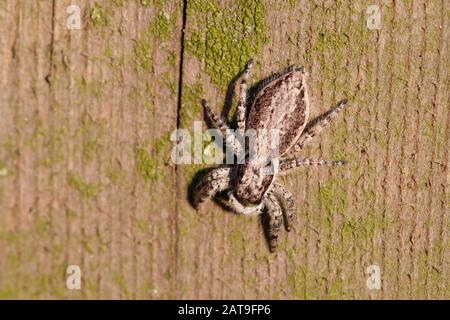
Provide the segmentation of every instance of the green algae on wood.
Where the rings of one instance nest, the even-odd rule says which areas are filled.
[[[89,16],[90,20],[94,26],[98,26],[105,27],[110,25],[110,20],[111,22],[110,15],[110,11],[99,4],[100,3],[95,2],[89,11]]]
[[[153,61],[153,42],[152,35],[150,29],[143,33],[140,38],[136,43],[134,48],[137,61],[138,64],[143,70],[148,72],[152,69]]]
[[[153,182],[157,180],[157,161],[151,157],[147,149],[149,149],[145,143],[144,145],[140,146],[136,149],[137,169],[141,176],[146,180]]]
[[[249,58],[258,56],[261,52],[263,45],[267,39],[266,33],[267,29],[265,18],[265,6],[263,1],[257,0],[246,1],[240,0],[231,8],[223,8],[214,1],[206,0],[193,0],[188,2],[187,12],[188,20],[190,19],[198,21],[197,29],[193,30],[187,35],[186,48],[188,52],[197,57],[204,60],[205,69],[215,84],[222,88],[226,88],[230,81],[242,70]]]
[[[149,24],[147,28],[140,34],[139,38],[136,42],[134,49],[137,62],[140,67],[145,71],[151,71],[153,66],[153,54],[154,48],[159,46],[162,43],[170,40],[174,31],[175,17],[174,15],[170,15],[161,11],[156,16]]]
[[[148,147],[149,143],[145,142],[136,148],[136,161],[137,169],[139,173],[146,181],[155,182],[161,178],[162,171],[158,169],[160,164],[168,165],[170,153],[168,149],[169,143],[169,135],[166,134],[156,139],[153,143],[153,148],[154,154],[150,154],[149,148]]]
[[[193,129],[192,127],[192,123],[196,116],[200,118],[202,109],[201,104],[201,99],[203,98],[204,90],[201,82],[196,82],[191,85],[186,85],[183,87],[182,108],[181,127],[185,128],[189,130]]]
[[[85,198],[86,199],[91,198],[96,196],[98,192],[98,187],[96,184],[90,183],[86,181],[82,178],[75,174],[76,173],[71,172],[68,176],[68,184],[78,192],[81,198]]]
[[[159,13],[156,18],[155,21],[154,30],[157,37],[162,41],[166,41],[170,39],[173,32],[173,28],[174,22],[169,18],[171,17],[163,13]]]
[[[320,188],[317,198],[318,202],[323,204],[328,215],[337,213],[341,213],[345,211],[347,207],[347,203],[346,194],[341,189],[341,181],[335,178],[331,178],[323,184]]]

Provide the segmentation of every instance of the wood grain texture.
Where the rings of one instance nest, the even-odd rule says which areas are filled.
[[[381,30],[369,30],[366,25],[368,1],[179,0],[175,1],[153,0],[78,1],[60,0],[25,1],[0,0],[0,298],[160,299],[164,298],[371,299],[449,299],[449,192],[450,50],[449,1],[380,1]],[[204,121],[200,100],[206,97],[214,111],[235,124],[237,78],[250,56],[256,59],[249,86],[292,64],[303,65],[308,69],[312,119],[348,97],[349,107],[301,153],[303,157],[350,161],[345,167],[302,169],[280,180],[293,194],[298,209],[293,232],[281,234],[279,251],[270,255],[259,218],[238,216],[209,201],[197,212],[189,203],[189,190],[199,171],[209,166],[199,164],[174,166],[170,157],[173,145],[169,135],[178,127],[194,132],[194,121]],[[82,290],[66,289],[66,267],[78,264],[82,271]],[[366,268],[371,265],[381,266],[382,290],[368,290]],[[69,30],[66,25],[69,4],[81,6],[82,30]]]

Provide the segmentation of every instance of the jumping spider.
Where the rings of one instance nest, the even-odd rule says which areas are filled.
[[[236,156],[245,152],[245,162],[231,166],[224,165],[207,173],[201,179],[194,189],[194,206],[196,207],[206,199],[212,197],[221,192],[227,191],[228,196],[225,202],[228,207],[238,213],[248,215],[264,213],[263,223],[270,250],[274,252],[277,246],[279,232],[284,221],[286,231],[292,230],[295,210],[293,196],[286,188],[277,181],[277,175],[283,175],[294,168],[313,166],[337,166],[345,164],[345,161],[314,160],[293,157],[296,153],[303,149],[317,134],[327,127],[330,123],[346,105],[347,99],[343,100],[335,107],[308,123],[310,104],[307,90],[306,79],[308,75],[304,68],[300,66],[292,66],[286,70],[270,77],[260,85],[248,103],[247,98],[247,82],[253,63],[251,59],[245,68],[240,85],[239,99],[237,111],[237,132],[244,133],[251,129],[258,131],[262,129],[271,130],[279,130],[277,155],[273,155],[256,143],[256,158],[266,158],[266,162],[248,160],[249,147],[234,135],[230,135],[228,126],[212,112],[206,101],[202,100],[206,115],[212,125],[218,129]],[[279,170],[269,171],[274,165],[273,157],[277,157]]]

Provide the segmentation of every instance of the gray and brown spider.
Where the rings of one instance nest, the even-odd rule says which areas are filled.
[[[345,161],[314,160],[310,159],[294,158],[295,153],[301,150],[321,131],[329,125],[331,121],[346,106],[347,100],[343,100],[335,107],[308,123],[310,105],[306,83],[307,73],[302,66],[293,66],[282,72],[271,76],[260,85],[250,101],[251,105],[247,103],[247,82],[253,63],[251,59],[245,68],[240,86],[239,99],[237,111],[237,132],[245,133],[250,130],[278,130],[278,150],[276,155],[269,152],[258,143],[252,148],[257,159],[263,159],[267,161],[252,161],[249,157],[249,146],[234,135],[230,135],[228,126],[212,112],[204,99],[203,103],[206,114],[213,126],[217,128],[231,147],[235,155],[245,154],[245,159],[242,163],[231,166],[224,165],[207,173],[201,179],[194,189],[194,205],[197,209],[199,204],[221,192],[228,191],[228,197],[225,202],[227,206],[235,212],[248,215],[264,213],[263,223],[270,250],[274,252],[277,246],[279,232],[284,221],[285,228],[288,232],[292,229],[295,210],[293,196],[286,188],[277,181],[277,175],[283,175],[294,168],[312,166],[336,166],[345,164]],[[275,156],[277,158],[278,170],[266,170],[273,169]]]

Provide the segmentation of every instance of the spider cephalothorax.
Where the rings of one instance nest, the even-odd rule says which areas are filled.
[[[327,126],[346,105],[346,99],[339,102],[337,106],[308,123],[310,105],[306,82],[307,74],[303,67],[293,66],[278,74],[273,75],[261,84],[248,105],[247,100],[247,82],[252,65],[251,59],[244,72],[241,84],[237,115],[238,135],[231,135],[226,124],[214,115],[204,100],[205,111],[210,121],[221,133],[237,158],[243,155],[244,162],[231,166],[224,166],[207,173],[194,189],[194,205],[197,206],[206,199],[224,191],[228,192],[227,205],[237,213],[246,214],[266,214],[266,233],[271,251],[275,251],[278,241],[278,236],[283,221],[287,231],[291,230],[295,211],[292,194],[277,181],[277,176],[282,175],[292,169],[305,166],[330,166],[343,165],[345,161],[316,160],[295,158],[294,155],[303,148],[316,135]],[[249,144],[245,143],[246,139],[238,139],[252,131],[258,134],[263,131],[272,138],[268,132],[276,132],[276,139],[256,139]],[[276,152],[262,143],[276,140]]]

